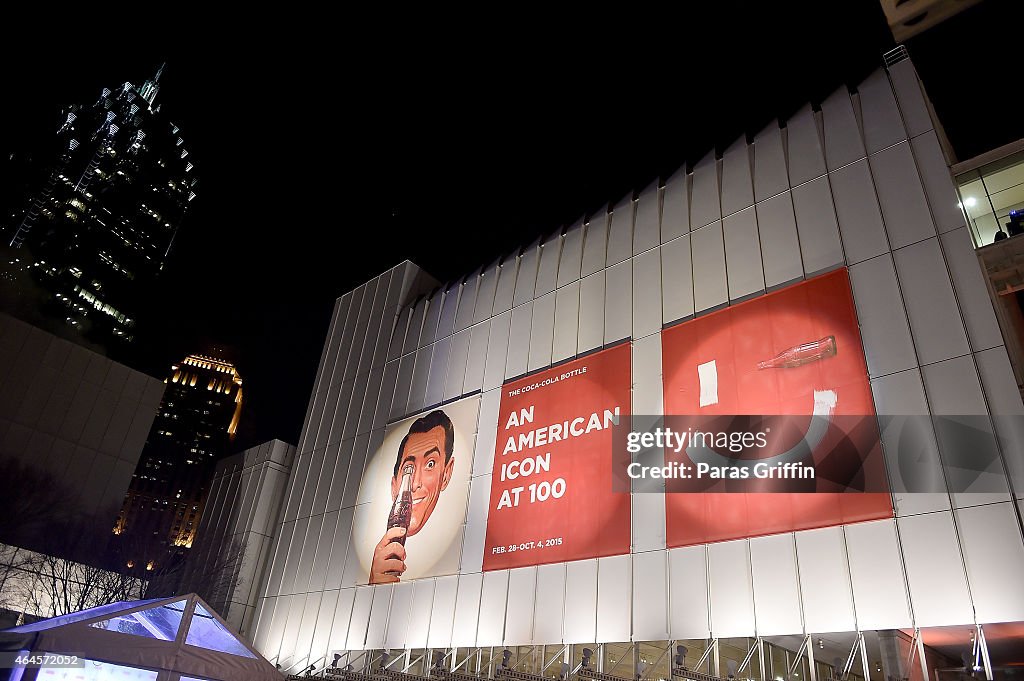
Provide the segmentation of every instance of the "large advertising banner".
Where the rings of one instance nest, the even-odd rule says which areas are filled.
[[[359,488],[351,549],[355,554],[362,584],[384,583],[458,573],[479,408],[479,396],[473,396],[414,416],[387,426],[382,444],[368,459]]]
[[[679,452],[666,450],[665,462],[684,460],[684,470],[756,477],[763,473],[798,478],[786,481],[706,479],[666,480],[667,542],[670,548],[891,517],[892,511],[865,360],[847,270],[841,269],[663,330],[662,343],[666,424],[681,432],[736,430],[736,423],[748,434],[732,441],[690,443]]]
[[[613,429],[620,422],[627,424],[631,405],[631,346],[625,343],[505,384],[502,388],[487,524],[483,570],[494,570],[630,553],[630,494],[612,491]]]

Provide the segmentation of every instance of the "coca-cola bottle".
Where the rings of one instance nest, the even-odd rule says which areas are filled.
[[[412,495],[411,490],[414,467],[410,463],[404,467],[400,488],[396,497],[389,515],[387,529],[398,527],[408,530],[411,521],[412,501]],[[393,540],[404,545],[406,537],[404,535]]]
[[[789,368],[798,367],[816,361],[835,356],[837,351],[835,336],[828,336],[819,340],[790,347],[769,360],[760,362],[757,365],[759,370],[775,368]]]

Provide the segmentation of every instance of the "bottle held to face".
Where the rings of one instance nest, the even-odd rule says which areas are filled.
[[[819,340],[790,347],[769,360],[759,362],[757,366],[759,370],[778,368],[795,368],[813,362],[833,357],[837,354],[836,338],[830,335]]]

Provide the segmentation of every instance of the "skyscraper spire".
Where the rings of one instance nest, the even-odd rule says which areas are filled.
[[[152,106],[159,88],[159,81],[167,62],[163,62],[157,71],[153,80],[146,80],[143,85],[139,88],[139,95],[144,99]]]

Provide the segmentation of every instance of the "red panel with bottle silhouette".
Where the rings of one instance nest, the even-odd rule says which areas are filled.
[[[630,553],[630,493],[612,490],[613,420],[628,419],[631,403],[631,345],[625,343],[502,385],[484,553],[483,570],[494,570]]]
[[[666,487],[667,543],[672,547],[706,543],[891,517],[893,510],[886,486],[867,371],[848,274],[844,268],[666,329],[662,335],[665,414],[699,418],[735,415],[807,415],[826,412],[831,419],[830,427],[848,440],[847,469],[855,470],[863,492],[835,492],[823,482],[805,492],[752,493],[748,492],[674,492],[671,481]],[[843,433],[842,428],[861,431]]]

